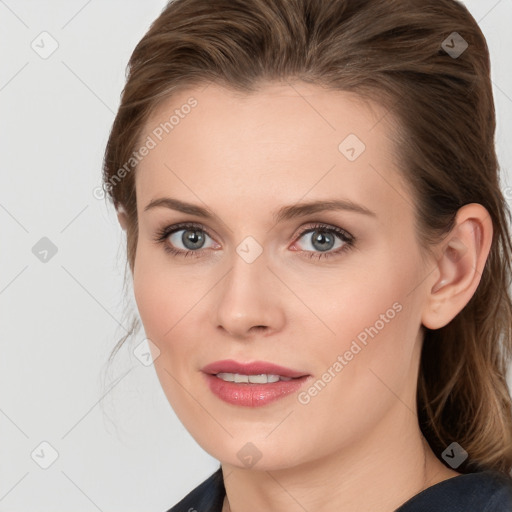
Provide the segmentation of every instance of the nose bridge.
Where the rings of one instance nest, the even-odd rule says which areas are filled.
[[[252,327],[264,327],[272,331],[280,328],[284,318],[284,313],[279,304],[279,295],[276,291],[276,278],[268,267],[269,262],[266,253],[257,241],[248,237],[237,246],[232,258],[231,269],[220,284],[220,292],[217,297],[216,312],[217,325],[234,335],[241,336],[247,335]]]

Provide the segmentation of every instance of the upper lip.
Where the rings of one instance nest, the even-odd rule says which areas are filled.
[[[309,375],[305,372],[298,371],[268,362],[262,361],[256,361],[248,363],[243,363],[232,360],[221,360],[209,364],[202,368],[202,371],[209,374],[226,373],[234,373],[244,375],[253,375],[268,374],[277,375],[285,377],[295,378]]]

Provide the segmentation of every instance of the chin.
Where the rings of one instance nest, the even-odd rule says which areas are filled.
[[[223,443],[218,442],[214,444],[211,438],[203,440],[195,438],[197,443],[208,453],[223,464],[235,467],[239,469],[244,469],[258,471],[273,471],[292,468],[306,462],[304,452],[298,448],[283,450],[283,446],[278,446],[268,441],[249,440],[248,436],[242,437],[234,437]],[[279,442],[277,436],[275,441]]]

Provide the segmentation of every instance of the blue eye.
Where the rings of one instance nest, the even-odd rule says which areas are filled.
[[[189,224],[177,224],[179,225],[169,226],[164,228],[157,233],[155,241],[164,244],[164,249],[171,254],[182,256],[199,255],[196,253],[201,253],[204,247],[205,240],[210,237],[201,225]],[[180,244],[184,245],[184,249],[174,247]]]
[[[155,242],[163,244],[165,251],[175,256],[188,257],[200,257],[203,251],[209,248],[216,248],[220,247],[200,224],[183,223],[165,227],[156,233]],[[298,240],[308,235],[312,235],[309,245],[313,250],[299,250],[308,258],[315,258],[319,259],[336,256],[348,250],[354,246],[355,238],[343,229],[323,224],[316,224],[301,231],[298,236]],[[210,239],[214,245],[205,246],[205,242]],[[183,248],[178,247],[181,243]]]
[[[307,235],[311,235],[309,245],[313,250],[302,251],[306,257],[319,259],[335,256],[350,249],[354,246],[355,238],[343,229],[337,227],[321,224],[317,224],[301,232],[299,239]]]

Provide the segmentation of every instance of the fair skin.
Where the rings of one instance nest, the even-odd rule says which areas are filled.
[[[391,512],[422,489],[460,474],[439,461],[421,435],[416,414],[416,390],[423,326],[436,329],[446,325],[469,301],[478,285],[491,242],[492,228],[486,209],[475,203],[460,208],[454,229],[435,250],[435,257],[425,259],[416,239],[411,194],[397,170],[390,135],[392,116],[376,102],[369,107],[347,92],[334,92],[300,82],[293,84],[268,84],[255,94],[244,95],[213,85],[183,91],[162,103],[147,124],[141,140],[193,95],[199,104],[142,160],[137,169],[136,186],[139,232],[133,277],[135,297],[146,335],[160,351],[153,364],[165,394],[184,426],[204,449],[221,462],[227,495],[223,512],[289,511]],[[255,409],[226,403],[207,388],[201,367],[224,358],[247,362],[262,360],[303,371],[312,377],[303,392],[319,379],[362,333],[398,302],[400,309],[356,355],[307,403],[299,403],[297,392]],[[158,229],[184,222],[202,225],[205,245],[186,257],[169,254],[154,239]],[[282,207],[316,200],[349,200],[374,213],[370,215],[348,210],[320,211],[275,222],[272,214]],[[343,229],[355,238],[354,247],[334,253],[346,243],[335,235],[330,259],[323,256],[311,233],[301,234],[318,223]],[[160,206],[145,210],[150,201],[168,196],[212,211],[210,219]],[[352,162],[337,147],[350,134],[355,134],[367,148]],[[237,246],[251,235],[264,251],[250,264],[236,252]],[[262,456],[252,467],[244,464],[237,454],[250,442]],[[180,251],[194,250],[182,244],[182,231],[167,238],[166,244]]]

